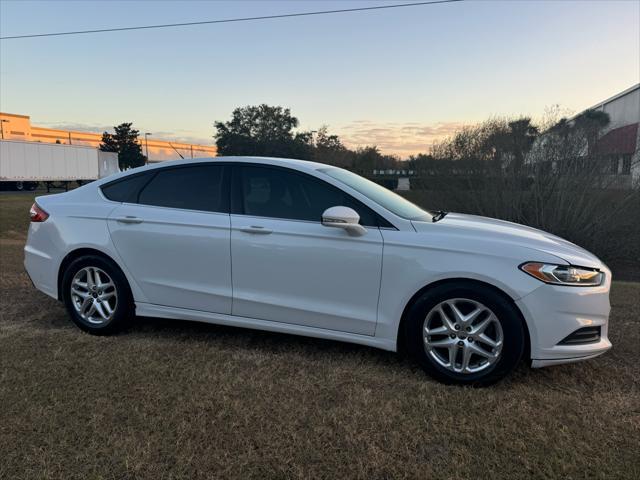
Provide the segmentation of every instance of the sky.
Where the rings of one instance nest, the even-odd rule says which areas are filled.
[[[288,107],[300,121],[300,128],[314,130],[325,124],[351,147],[378,145],[382,152],[404,156],[427,151],[432,143],[461,127],[495,116],[531,116],[538,120],[555,104],[565,113],[578,112],[640,82],[640,0],[614,1],[502,1],[473,1],[364,12],[176,28],[0,41],[0,111],[30,115],[34,125],[101,131],[121,122],[131,122],[141,131],[154,132],[154,137],[212,144],[213,121],[229,119],[235,107],[264,103]],[[32,1],[0,0],[0,36],[231,18],[402,3],[410,0],[382,1],[361,0],[325,1]]]

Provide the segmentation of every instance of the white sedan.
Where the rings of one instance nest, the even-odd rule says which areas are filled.
[[[535,368],[593,358],[611,348],[607,335],[611,273],[598,258],[577,246],[545,232],[512,223],[475,216],[425,211],[390,191],[349,171],[313,162],[271,158],[221,157],[157,164],[120,173],[66,193],[37,198],[31,210],[31,222],[25,250],[25,267],[36,288],[64,303],[74,324],[87,332],[104,335],[118,331],[137,315],[200,321],[352,342],[392,351],[404,349],[430,374],[444,382],[485,385],[504,377],[524,358]]]

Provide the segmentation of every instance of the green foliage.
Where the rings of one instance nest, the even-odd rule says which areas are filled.
[[[576,128],[580,128],[589,130],[593,129],[600,130],[605,127],[610,123],[610,118],[609,114],[603,111],[593,110],[587,110],[575,118],[575,122]]]
[[[382,169],[395,168],[397,161],[395,158],[390,156],[381,154],[376,146],[369,146],[356,149],[354,153],[353,169],[365,175],[370,175],[374,169]]]
[[[232,114],[232,119],[227,122],[215,122],[215,137],[219,155],[225,155],[268,156],[273,157],[307,159],[312,159],[312,132],[295,132],[294,129],[298,127],[298,119],[292,115],[289,109],[262,104],[258,106],[248,106],[235,109]]]
[[[98,149],[109,152],[116,152],[118,155],[119,166],[121,170],[125,170],[141,166],[146,163],[146,158],[142,153],[141,145],[138,141],[139,131],[132,128],[132,123],[123,123],[114,127],[114,135],[104,131],[102,138],[102,142]]]
[[[601,131],[605,127],[610,124],[610,117],[606,112],[594,110],[587,110],[576,117],[574,121],[573,130],[580,132],[584,135],[587,141],[589,151],[594,151]]]
[[[343,145],[339,137],[336,135],[329,134],[327,126],[322,126],[318,131],[315,138],[314,153],[313,157],[314,161],[347,168],[352,166],[354,158],[354,153]]]

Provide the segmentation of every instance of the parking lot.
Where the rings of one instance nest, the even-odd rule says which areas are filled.
[[[34,289],[22,268],[22,254],[33,193],[0,194],[0,478],[206,478],[219,477],[268,478],[640,478],[640,366],[638,348],[640,341],[640,283],[613,282],[610,337],[615,347],[604,356],[588,362],[536,370],[522,366],[508,380],[488,389],[448,387],[435,382],[409,361],[395,354],[349,344],[202,324],[140,318],[127,333],[107,338],[86,335],[72,325],[60,304]]]

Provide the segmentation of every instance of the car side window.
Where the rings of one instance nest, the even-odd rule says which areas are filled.
[[[137,203],[156,206],[203,211],[228,213],[228,195],[223,183],[225,166],[221,165],[199,165],[183,167],[160,169],[153,178],[140,192]]]
[[[146,172],[141,174],[133,174],[105,185],[101,187],[102,192],[107,199],[118,202],[136,203],[140,189],[146,185],[155,172]]]
[[[322,215],[326,209],[335,206],[346,206],[354,209],[360,216],[360,225],[375,227],[379,225],[377,215],[370,209],[341,190],[323,181],[301,173],[274,168],[254,166],[244,166],[240,168],[241,207],[243,214],[255,216],[321,222]]]

